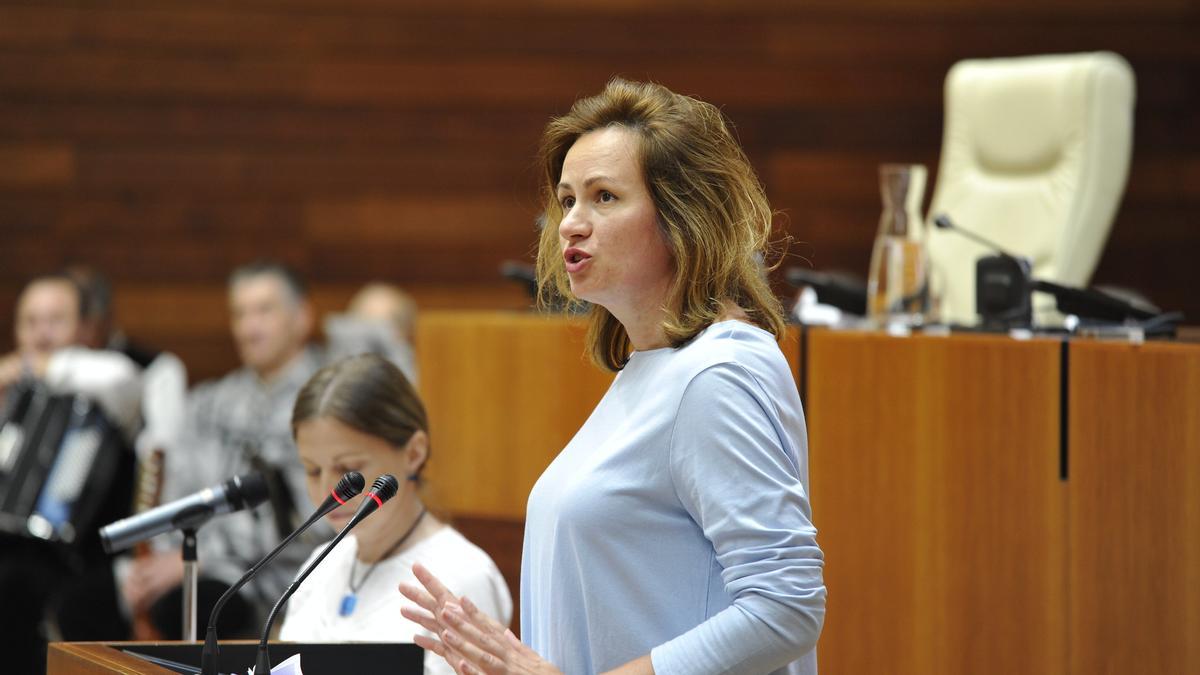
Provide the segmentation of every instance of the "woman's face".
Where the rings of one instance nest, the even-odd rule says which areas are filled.
[[[645,181],[638,156],[638,140],[635,133],[621,127],[607,127],[581,135],[566,154],[557,194],[564,215],[559,227],[560,241],[573,294],[580,299],[603,306],[620,319],[631,314],[657,311],[663,304],[673,276],[673,258],[658,228],[656,208]]]
[[[383,513],[400,513],[407,502],[416,498],[414,483],[405,479],[410,473],[418,470],[426,455],[426,435],[420,431],[416,432],[404,448],[397,448],[384,439],[362,432],[331,417],[318,417],[297,424],[296,443],[305,470],[307,491],[314,505],[321,504],[344,474],[350,471],[360,471],[366,482],[366,493],[378,476],[387,473],[394,475],[400,483],[399,494],[380,508]],[[330,525],[339,531],[355,513],[364,497],[360,495],[331,512],[326,518]],[[354,531],[361,539],[376,536],[382,531],[387,518],[375,514],[357,526]]]

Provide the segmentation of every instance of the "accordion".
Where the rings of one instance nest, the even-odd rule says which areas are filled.
[[[124,437],[95,402],[79,395],[56,393],[37,383],[24,382],[9,389],[4,413],[0,418],[0,531],[6,535],[38,539],[75,548],[97,548],[99,526],[127,514],[131,506],[135,457]]]

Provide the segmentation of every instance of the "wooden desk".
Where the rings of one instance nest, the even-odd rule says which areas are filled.
[[[1200,673],[1200,345],[1150,343],[1142,346],[1088,341],[1016,341],[1001,337],[903,338],[814,330],[807,333],[806,383],[815,517],[827,558],[828,618],[818,650],[822,673],[1177,673]]]
[[[807,392],[813,508],[820,543],[826,555],[827,617],[817,654],[822,673],[1062,673],[1066,660],[1066,484],[1059,479],[1059,410],[1060,342],[1044,340],[1021,342],[999,337],[895,338],[873,333],[846,333],[816,330],[808,332]]]
[[[584,322],[520,313],[488,312],[445,312],[423,314],[418,325],[420,391],[428,410],[431,433],[430,479],[436,504],[457,514],[523,520],[528,493],[541,472],[573,436],[611,383],[612,375],[590,365],[583,353]]]
[[[1073,673],[1200,673],[1200,345],[1158,344],[1132,345],[1076,342],[1070,348],[1070,483],[1069,499],[1070,659]]]

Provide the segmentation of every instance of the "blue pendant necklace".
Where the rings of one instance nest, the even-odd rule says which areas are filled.
[[[362,578],[356,583],[354,579],[357,562],[357,557],[353,558],[348,583],[348,589],[341,602],[338,614],[343,617],[350,616],[355,610],[357,603],[357,592],[365,583],[378,564],[389,557],[401,547],[414,532],[426,513],[426,509],[423,506],[420,512],[410,527],[403,536],[374,563],[368,566]]]

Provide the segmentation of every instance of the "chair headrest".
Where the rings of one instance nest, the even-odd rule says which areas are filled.
[[[1132,70],[1124,59],[1110,52],[967,60],[955,64],[946,79],[947,112],[955,118],[946,122],[966,136],[977,165],[985,171],[1004,174],[1039,173],[1053,168],[1079,139],[1087,122],[1087,101],[1106,96],[1105,89],[1131,89],[1133,80]],[[1125,95],[1132,100],[1131,92]]]

